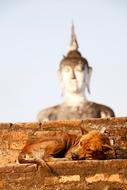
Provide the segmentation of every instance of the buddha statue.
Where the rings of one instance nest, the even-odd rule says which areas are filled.
[[[87,60],[83,57],[82,56],[78,49],[78,44],[74,28],[74,26],[72,23],[71,39],[69,51],[67,55],[61,60],[59,67],[58,74],[59,76],[62,93],[64,97],[64,101],[60,104],[44,109],[38,113],[37,118],[38,122],[46,121],[51,120],[69,120],[76,119],[97,118],[104,118],[113,117],[115,116],[113,111],[110,107],[95,102],[89,101],[86,97],[85,93],[86,89],[90,92],[90,80],[92,71],[92,67],[90,67]]]

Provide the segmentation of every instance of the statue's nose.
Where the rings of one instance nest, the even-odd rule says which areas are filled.
[[[72,158],[73,160],[77,160],[78,158],[78,154],[74,153],[72,153]]]
[[[76,78],[74,71],[72,71],[71,78],[74,79]]]

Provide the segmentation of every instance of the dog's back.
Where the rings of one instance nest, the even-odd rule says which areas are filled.
[[[32,141],[26,144],[19,155],[18,159],[20,163],[35,163],[37,159],[38,160],[43,159],[47,161],[52,160],[53,156],[55,158],[63,158],[70,147],[74,144],[77,137],[78,136],[70,134],[62,132],[57,135],[53,137],[54,136],[45,137],[44,135],[43,138],[40,138]]]

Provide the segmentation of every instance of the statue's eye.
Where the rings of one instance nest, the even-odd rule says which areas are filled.
[[[80,145],[81,146],[83,146],[83,142],[81,140]]]
[[[84,67],[81,63],[80,65],[75,66],[75,71],[79,71],[80,72],[84,71]]]
[[[66,66],[64,67],[63,67],[62,71],[64,72],[68,72],[72,69],[71,68]]]

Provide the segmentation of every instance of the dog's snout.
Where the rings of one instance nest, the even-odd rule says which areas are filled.
[[[72,153],[72,159],[74,160],[78,159],[78,155],[76,153]]]

